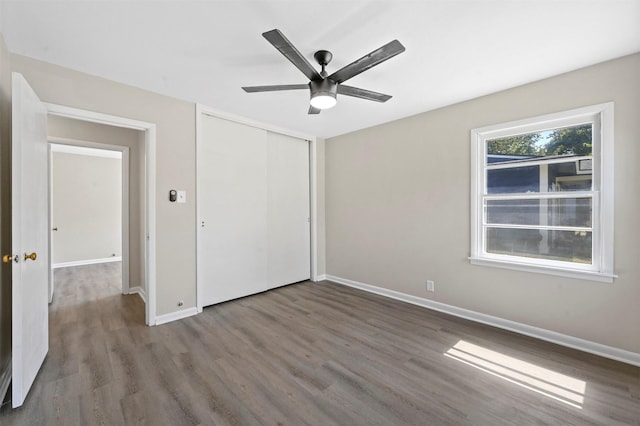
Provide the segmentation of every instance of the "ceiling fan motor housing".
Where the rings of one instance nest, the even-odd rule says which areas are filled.
[[[338,84],[329,78],[325,78],[320,80],[313,80],[309,82],[310,94],[310,103],[314,108],[323,109],[331,108],[336,104],[337,96],[337,90]]]
[[[324,95],[329,96],[336,97],[338,84],[332,81],[331,79],[326,78],[321,80],[314,80],[309,82],[309,86],[311,91],[312,97],[315,95]]]

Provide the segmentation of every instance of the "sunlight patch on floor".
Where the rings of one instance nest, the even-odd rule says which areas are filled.
[[[500,353],[465,341],[461,339],[443,355],[525,388],[577,408],[581,409],[584,402],[584,397],[586,386],[586,382]]]

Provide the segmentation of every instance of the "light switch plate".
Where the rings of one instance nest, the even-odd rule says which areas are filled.
[[[186,191],[182,190],[178,190],[177,193],[177,203],[186,203]]]

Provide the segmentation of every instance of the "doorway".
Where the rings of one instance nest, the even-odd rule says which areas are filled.
[[[121,272],[112,281],[117,284],[122,294],[130,294],[130,263],[134,260],[134,281],[140,281],[139,272],[140,256],[129,257],[130,240],[129,225],[133,211],[134,221],[138,226],[133,234],[140,239],[138,206],[129,209],[130,148],[126,146],[100,144],[100,148],[95,148],[95,142],[83,142],[73,143],[69,140],[49,136],[50,187],[51,247],[50,254],[52,266],[49,289],[49,304],[53,301],[55,278],[54,270],[59,268],[118,262],[118,265],[111,265],[110,269],[117,269]],[[83,123],[52,117],[49,121],[49,133],[65,133],[62,129],[74,129],[76,133]],[[131,131],[135,144],[138,131]],[[108,133],[109,127],[103,126],[110,137],[119,137]],[[136,197],[132,203],[137,203],[140,197]],[[139,241],[135,241],[134,247],[139,247]]]
[[[122,270],[123,284],[123,291],[129,294],[137,292],[145,303],[145,321],[147,325],[156,325],[156,310],[155,287],[156,283],[155,266],[156,251],[155,246],[155,159],[156,133],[155,124],[53,104],[46,104],[49,119],[52,123],[58,120],[70,120],[78,125],[76,129],[80,135],[84,129],[99,125],[122,131],[136,131],[139,136],[136,143],[127,147],[116,145],[115,149],[122,150],[123,161],[129,162],[135,149],[139,153],[136,157],[138,183],[135,189],[139,191],[136,198],[141,200],[136,222],[123,220],[122,234],[129,237],[128,245],[123,238],[122,250],[123,266]],[[105,140],[87,143],[88,137],[63,137],[49,136],[49,141],[61,144],[113,150],[114,146]],[[136,282],[131,280],[132,265],[128,260],[138,255]],[[133,182],[133,175],[127,172],[131,167],[122,167],[128,174],[123,178]],[[130,233],[135,224],[138,230],[134,239]],[[129,215],[122,215],[133,218],[129,204]],[[125,204],[134,194],[130,193]],[[55,228],[54,224],[50,222],[50,229]],[[123,211],[127,208],[123,203]],[[125,269],[125,259],[128,265]],[[50,279],[53,283],[53,273]],[[135,253],[130,250],[133,246]]]

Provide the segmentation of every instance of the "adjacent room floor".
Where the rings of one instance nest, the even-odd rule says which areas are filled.
[[[23,408],[12,410],[6,403],[0,411],[1,425],[46,425],[137,424],[172,425],[225,424],[351,425],[380,424],[442,425],[559,424],[591,425],[640,424],[640,368],[613,361],[456,318],[331,283],[301,283],[207,308],[198,316],[155,327],[144,326],[144,305],[138,295],[120,295],[118,264],[66,268],[56,271],[56,295],[50,310],[50,351]]]

